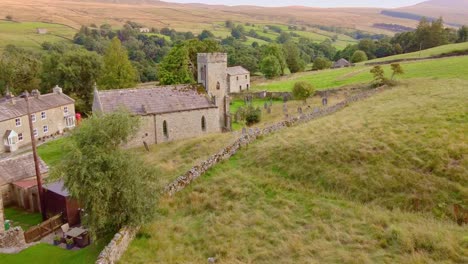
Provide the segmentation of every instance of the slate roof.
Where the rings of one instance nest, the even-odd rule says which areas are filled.
[[[70,104],[74,104],[74,100],[66,95],[62,93],[51,93],[47,94],[41,95],[37,98],[33,96],[29,96],[30,109],[31,113],[39,112],[59,107]],[[27,108],[25,98],[15,97],[13,100],[15,100],[14,105],[11,100],[4,98],[0,99],[0,122],[11,119],[27,115]]]
[[[123,107],[135,114],[139,115],[158,114],[186,111],[210,108],[216,108],[216,105],[210,100],[205,92],[200,92],[195,85],[180,85],[178,86],[157,86],[145,88],[125,89],[115,90],[95,91],[95,100],[99,102],[102,112],[109,113]]]
[[[35,172],[35,168],[34,161],[32,153],[28,153],[17,157],[0,160],[0,186],[32,177],[36,176]],[[44,161],[39,158],[40,168],[41,173],[44,174],[48,172],[48,168]]]
[[[343,58],[340,59],[334,63],[334,67],[338,67],[347,66],[351,65],[351,63],[345,59]]]
[[[59,180],[59,181],[54,182],[43,185],[43,188],[49,190],[47,191],[51,191],[64,197],[68,197],[69,195],[68,189],[64,186],[64,184],[63,180]]]
[[[250,74],[250,72],[241,66],[237,66],[233,67],[228,67],[227,70],[227,74],[233,76],[237,75],[241,75]]]

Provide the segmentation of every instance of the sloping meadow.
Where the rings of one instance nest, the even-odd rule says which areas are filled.
[[[456,225],[453,204],[468,208],[468,147],[466,137],[468,129],[467,82],[459,80],[436,81],[432,80],[418,80],[409,82],[352,105],[337,113],[264,138],[245,148],[228,161],[217,166],[174,197],[162,199],[158,206],[160,214],[153,223],[142,228],[120,263],[206,263],[209,257],[214,257],[220,263],[423,263],[431,262],[462,263],[468,261],[468,232],[465,226]]]

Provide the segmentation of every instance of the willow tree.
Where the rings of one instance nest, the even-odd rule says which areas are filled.
[[[67,153],[63,158],[61,163],[52,171],[52,178],[61,178],[73,198],[77,199],[85,210],[84,223],[89,226],[92,233],[98,235],[114,232],[124,226],[137,226],[145,223],[152,219],[155,214],[156,204],[160,187],[157,176],[153,168],[147,166],[138,155],[121,148],[136,132],[139,126],[139,119],[123,111],[101,116],[93,116],[82,122],[82,124],[73,131],[64,153]]]

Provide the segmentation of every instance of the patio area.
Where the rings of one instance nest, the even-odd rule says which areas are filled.
[[[71,228],[68,227],[68,224],[64,224],[61,228],[50,234],[42,238],[39,242],[57,246],[64,249],[73,250],[79,250],[88,246],[91,244],[91,241],[89,233],[84,227],[79,226]]]

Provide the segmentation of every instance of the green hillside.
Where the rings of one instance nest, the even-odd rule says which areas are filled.
[[[152,224],[145,226],[124,256],[120,263],[206,263],[207,257],[216,257],[220,263],[466,263],[468,252],[468,230],[454,223],[451,209],[453,204],[460,204],[466,208],[468,199],[468,147],[464,142],[468,130],[467,81],[422,79],[408,82],[361,102],[355,103],[333,115],[265,137],[242,150],[231,159],[217,166],[173,198],[164,198],[158,206],[160,215]]]
[[[38,49],[42,43],[47,41],[51,42],[55,42],[63,40],[71,40],[76,32],[76,30],[64,25],[47,23],[37,22],[19,22],[1,21],[0,19],[0,51],[7,45],[12,44],[22,48],[33,49]],[[41,28],[47,29],[47,34],[37,34],[36,29]]]
[[[373,77],[370,72],[371,66],[367,66],[359,65],[360,66],[338,69],[332,69],[314,72],[303,73],[287,76],[284,79],[254,83],[251,90],[290,91],[296,81],[307,81],[312,83],[316,89],[323,89],[347,85],[365,83],[370,83]],[[398,77],[403,79],[416,78],[424,78],[429,76],[433,78],[453,78],[468,79],[468,74],[465,73],[468,66],[468,56],[455,57],[413,62],[401,63],[406,74]],[[390,75],[390,65],[382,66],[389,77]]]

